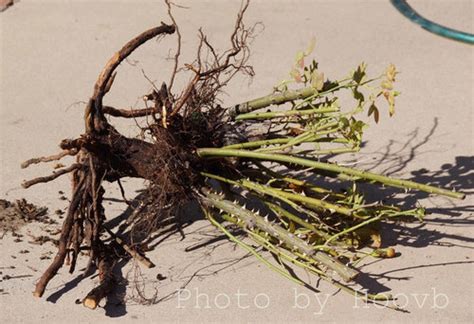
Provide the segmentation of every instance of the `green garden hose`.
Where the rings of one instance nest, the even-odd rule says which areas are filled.
[[[402,14],[413,22],[419,25],[423,28],[435,34],[451,39],[470,44],[474,44],[474,35],[460,31],[449,28],[438,24],[427,19],[418,14],[405,0],[391,0],[392,5]]]

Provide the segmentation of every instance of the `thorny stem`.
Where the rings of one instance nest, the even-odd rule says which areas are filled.
[[[285,198],[291,201],[297,201],[311,206],[328,210],[332,212],[337,212],[344,215],[348,216],[352,216],[352,211],[348,208],[332,204],[319,199],[291,193],[287,192],[267,186],[264,186],[248,180],[235,181],[219,176],[203,172],[202,175],[227,183],[243,187],[247,189],[253,190],[262,194],[266,194],[273,197],[278,198]]]
[[[197,154],[202,157],[234,157],[247,158],[293,164],[299,165],[346,175],[358,178],[377,182],[395,187],[410,189],[414,189],[434,194],[442,195],[453,198],[461,199],[465,199],[465,194],[414,182],[409,180],[404,180],[396,179],[366,171],[359,170],[341,166],[333,163],[327,163],[291,156],[279,154],[271,154],[242,150],[211,148],[202,148],[197,150]]]
[[[324,95],[326,92],[318,92],[317,88],[311,87],[307,87],[302,89],[296,90],[287,90],[283,92],[279,93],[273,93],[269,95],[249,101],[227,108],[230,118],[237,118],[237,115],[247,113],[263,108],[267,107],[271,105],[279,105],[290,101],[294,101],[300,99],[305,99],[314,95]],[[338,86],[329,90],[331,92],[335,91],[344,86]]]
[[[318,276],[329,283],[334,285],[339,288],[345,292],[363,300],[372,301],[372,302],[393,300],[393,297],[389,294],[376,294],[364,293],[354,289],[331,278],[327,274],[320,270],[314,267],[314,265],[307,263],[292,256],[285,252],[285,250],[279,249],[268,241],[268,239],[265,239],[256,233],[248,230],[246,231],[249,235],[266,249],[277,256],[286,260],[304,269],[305,269]],[[224,219],[231,222],[236,223],[236,222],[231,220],[233,219],[224,215],[223,216]],[[388,306],[386,307],[393,308]]]
[[[301,239],[300,239],[277,224],[272,224],[257,214],[253,213],[237,204],[221,199],[217,195],[207,194],[203,201],[206,203],[206,199],[213,206],[241,219],[251,227],[255,226],[267,233],[280,240],[291,249],[297,250],[301,253],[307,255],[327,267],[338,273],[345,281],[349,281],[356,277],[358,272],[353,269],[346,266],[323,252],[315,250],[307,243]]]
[[[266,205],[277,214],[279,214],[284,217],[310,230],[315,233],[319,236],[325,239],[329,239],[331,237],[325,232],[321,231],[312,224],[305,221],[301,218],[293,214],[279,206],[275,204],[269,202],[265,202]]]
[[[251,113],[241,114],[236,116],[235,120],[238,121],[250,119],[262,119],[279,118],[297,116],[301,116],[317,114],[322,114],[336,112],[340,111],[335,107],[327,107],[325,108],[319,108],[303,110],[276,111],[274,112]]]
[[[269,261],[264,258],[253,248],[243,242],[237,238],[231,233],[223,226],[213,217],[211,212],[206,209],[203,209],[205,214],[209,221],[226,235],[229,239],[237,244],[255,256],[261,262],[272,270],[280,274],[286,278],[298,284],[302,285],[303,283],[286,272],[270,263]]]
[[[354,289],[333,279],[329,277],[322,271],[316,268],[312,265],[299,260],[284,252],[284,250],[279,249],[272,244],[267,240],[255,233],[247,230],[246,232],[256,241],[260,244],[266,249],[277,256],[286,260],[302,268],[307,270],[339,288],[345,292],[363,300],[372,301],[372,302],[393,300],[393,297],[389,294],[374,294],[364,293]],[[222,217],[228,221],[232,220],[228,217]],[[388,306],[386,307],[393,308]]]

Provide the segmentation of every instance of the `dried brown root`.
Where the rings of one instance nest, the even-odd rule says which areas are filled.
[[[34,296],[38,297],[42,296],[49,281],[55,276],[57,272],[62,266],[66,257],[67,253],[69,235],[74,223],[75,213],[80,203],[81,198],[84,192],[83,184],[85,179],[81,179],[80,183],[78,185],[73,193],[72,198],[68,212],[63,224],[59,240],[58,251],[50,266],[48,267],[39,280],[36,285],[36,288],[34,292]]]
[[[47,285],[63,265],[67,257],[70,262],[70,272],[74,271],[76,263],[82,244],[90,245],[90,257],[86,272],[89,273],[95,264],[99,269],[101,284],[86,297],[84,304],[91,308],[95,308],[100,300],[112,289],[114,283],[112,270],[116,260],[112,258],[111,249],[105,246],[100,239],[100,234],[104,229],[102,225],[105,218],[102,202],[104,191],[101,185],[102,181],[116,181],[123,177],[137,177],[149,179],[156,175],[162,166],[156,164],[157,147],[150,143],[136,139],[123,137],[105,119],[102,104],[102,98],[109,90],[113,82],[115,75],[114,71],[122,61],[143,43],[161,34],[172,34],[176,27],[162,23],[162,25],[146,31],[130,41],[110,59],[99,76],[94,88],[94,93],[87,106],[85,115],[86,127],[86,133],[76,140],[62,140],[60,147],[71,152],[78,152],[76,163],[67,168],[57,171],[53,175],[34,179],[22,184],[26,188],[35,184],[50,181],[65,173],[73,172],[73,194],[67,215],[64,221],[59,242],[57,254],[36,285],[34,296],[41,297],[44,293]],[[24,165],[38,162],[49,161],[52,157],[37,159]],[[54,157],[61,157],[67,153],[63,152]]]
[[[154,91],[150,94],[143,97],[147,101],[152,101],[155,103],[154,107],[148,108],[130,110],[128,109],[119,109],[109,106],[102,106],[102,113],[105,114],[116,117],[127,118],[133,118],[150,116],[155,117],[156,114],[162,112],[164,107],[167,110],[171,108],[171,101],[170,94],[167,87],[164,82],[158,91]]]
[[[36,158],[33,158],[26,161],[21,164],[21,168],[26,168],[31,165],[46,162],[56,161],[61,159],[66,156],[73,156],[77,154],[78,153],[77,149],[73,148],[74,149],[67,150],[63,150],[63,151],[59,153],[54,155]]]
[[[102,110],[104,114],[107,114],[111,116],[125,118],[133,118],[149,116],[153,115],[159,112],[154,108],[147,108],[132,110],[122,109],[118,109],[113,107],[107,106],[103,106]]]
[[[105,129],[108,124],[105,119],[102,109],[102,100],[104,96],[110,88],[114,78],[114,72],[121,62],[131,54],[134,50],[147,41],[161,34],[171,34],[175,32],[175,26],[162,23],[160,26],[148,30],[139,35],[128,42],[116,53],[109,60],[96,81],[93,95],[89,101],[85,111],[86,133],[100,132],[105,130]]]
[[[196,111],[201,111],[203,107],[215,105],[217,95],[238,72],[250,76],[254,75],[253,68],[247,64],[249,57],[249,52],[248,43],[254,35],[256,25],[250,28],[246,28],[243,22],[244,15],[249,5],[249,1],[243,1],[235,22],[234,30],[230,38],[230,49],[220,54],[217,52],[209,42],[200,28],[199,32],[200,42],[198,47],[197,58],[193,64],[185,64],[186,69],[193,72],[194,74],[187,86],[177,100],[175,105],[169,115],[171,117],[180,113],[184,116],[191,114]],[[204,57],[206,50],[209,62],[203,62],[201,58]],[[178,45],[177,57],[179,56],[180,46]],[[175,57],[175,63],[179,58]]]
[[[120,245],[132,258],[136,260],[142,264],[147,268],[151,268],[155,267],[155,264],[145,256],[141,254],[132,248],[124,242],[121,238],[116,235],[111,231],[108,228],[104,227],[104,228],[109,235],[114,239],[116,243]]]
[[[113,273],[114,267],[118,260],[112,256],[114,256],[114,251],[108,245],[104,245],[102,248],[97,260],[100,284],[89,292],[83,301],[83,305],[91,309],[95,309],[99,304],[101,300],[111,293],[113,289],[116,282],[115,277]]]
[[[36,184],[49,182],[61,176],[62,175],[69,173],[80,168],[81,168],[81,164],[77,163],[73,164],[68,167],[55,171],[51,175],[42,177],[38,177],[34,179],[22,182],[22,187],[26,189]]]

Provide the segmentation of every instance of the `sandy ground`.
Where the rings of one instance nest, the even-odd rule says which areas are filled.
[[[364,279],[374,292],[392,291],[409,312],[403,313],[364,304],[330,286],[319,284],[320,295],[301,289],[251,259],[238,260],[244,254],[224,240],[198,246],[216,234],[204,220],[185,228],[186,238],[175,235],[162,242],[150,255],[158,266],[137,276],[130,264],[121,270],[132,286],[141,287],[150,299],[156,290],[160,299],[188,282],[186,290],[155,305],[138,305],[133,299],[140,293],[135,289],[118,288],[129,298],[125,306],[109,301],[105,307],[90,311],[74,303],[93,287],[98,278],[77,279],[79,273],[70,276],[64,268],[50,284],[43,300],[31,295],[35,280],[51,260],[39,258],[55,250],[49,242],[39,247],[28,244],[28,233],[42,233],[41,225],[29,225],[23,229],[24,241],[16,244],[10,234],[0,240],[0,321],[4,323],[100,323],[118,319],[124,322],[364,322],[472,322],[474,293],[473,266],[473,199],[471,194],[462,202],[422,195],[412,195],[399,203],[411,203],[416,196],[432,213],[423,224],[388,227],[385,244],[394,245],[403,257],[369,264],[363,268],[372,274]],[[268,93],[276,83],[287,75],[296,50],[304,48],[313,35],[317,38],[316,55],[326,75],[339,78],[364,60],[374,74],[391,61],[401,70],[398,85],[402,93],[394,119],[382,118],[382,123],[367,130],[367,146],[359,157],[360,167],[473,193],[474,187],[473,158],[473,47],[434,36],[406,20],[386,1],[346,1],[257,1],[252,4],[247,19],[248,23],[263,22],[266,27],[252,45],[256,76],[250,86],[245,78],[230,85],[225,102],[229,104]],[[67,178],[26,190],[18,188],[22,180],[49,173],[51,167],[44,165],[21,170],[18,164],[26,159],[55,152],[61,139],[82,133],[83,102],[91,93],[93,83],[106,60],[127,40],[146,29],[168,19],[160,1],[39,1],[21,0],[0,14],[1,50],[0,154],[1,158],[0,197],[11,200],[23,197],[52,211],[68,206],[58,191],[70,192]],[[112,92],[106,98],[107,103],[120,107],[137,106],[139,96],[148,92],[150,87],[140,69],[159,82],[168,78],[167,48],[172,41],[154,41],[139,50],[121,67]],[[189,9],[175,12],[185,38],[184,47],[191,49],[196,42],[196,30],[201,25],[218,48],[225,47],[239,3],[234,1],[188,1]],[[473,33],[473,1],[445,1],[409,1],[417,10],[435,21]],[[119,198],[118,189],[111,185],[107,213],[112,217],[124,211],[124,205],[112,198]],[[132,199],[142,186],[141,180],[126,182],[127,195]],[[182,59],[191,61],[194,49]],[[130,124],[122,123],[124,133]],[[21,276],[7,280],[4,276]],[[159,282],[157,275],[167,278]]]

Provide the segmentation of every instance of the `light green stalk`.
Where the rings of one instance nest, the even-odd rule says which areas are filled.
[[[265,202],[266,205],[274,212],[292,221],[297,224],[302,226],[308,229],[319,236],[324,239],[329,240],[331,236],[327,233],[316,228],[313,224],[309,223],[297,216],[293,214],[281,207],[277,205],[270,202]]]
[[[202,172],[201,174],[208,177],[230,184],[242,187],[247,189],[252,190],[261,194],[268,195],[274,197],[278,199],[284,198],[291,201],[296,201],[310,206],[335,212],[348,216],[352,216],[352,210],[348,208],[330,203],[322,200],[298,194],[283,191],[278,189],[263,185],[247,180],[234,181],[223,177],[207,173]]]
[[[270,112],[252,113],[241,114],[236,116],[235,120],[238,121],[252,119],[265,119],[280,118],[296,116],[304,116],[309,115],[330,113],[339,111],[339,109],[335,107],[328,107],[324,108],[319,108],[303,110],[274,111]]]
[[[386,214],[381,214],[368,219],[351,227],[347,228],[340,232],[330,237],[325,243],[325,245],[328,245],[329,243],[342,236],[355,231],[361,228],[370,224],[378,221],[382,219],[390,218],[394,218],[404,216],[412,216],[416,217],[417,213],[417,209],[413,209],[415,210],[410,210],[401,212],[397,212],[389,214],[385,213]]]
[[[350,82],[347,84],[342,84],[322,92],[320,92],[315,88],[311,86],[302,89],[296,90],[288,90],[281,92],[273,93],[269,95],[249,101],[227,108],[228,113],[231,118],[235,118],[237,115],[250,112],[273,105],[279,105],[284,103],[301,99],[310,100],[319,97],[323,96],[330,93],[346,87],[350,87],[352,83]]]
[[[284,250],[279,249],[273,245],[263,239],[259,236],[255,235],[253,232],[249,232],[250,236],[256,241],[265,247],[269,251],[281,258],[282,258],[300,267],[309,271],[309,272],[318,276],[324,280],[334,285],[344,291],[358,298],[369,301],[386,301],[393,300],[393,297],[389,294],[371,294],[367,293],[365,294],[335,280],[328,276],[322,271],[312,265],[305,262],[299,260],[291,255],[287,254]],[[388,306],[386,307],[393,308]]]
[[[285,138],[279,138],[264,140],[247,142],[234,144],[223,147],[223,148],[228,149],[241,149],[252,148],[271,145],[280,144],[285,144],[292,140],[295,137],[287,137]],[[344,138],[334,138],[326,137],[324,138],[309,138],[307,142],[318,142],[346,144],[350,141]]]
[[[309,244],[288,231],[277,224],[273,224],[262,217],[246,209],[235,203],[222,199],[215,195],[209,194],[203,199],[204,203],[211,205],[226,212],[240,219],[250,227],[256,227],[263,231],[280,240],[291,249],[296,250],[305,255],[312,258],[316,261],[337,272],[345,281],[349,281],[356,277],[358,272],[353,269],[346,266],[334,258],[323,252],[315,250]]]
[[[270,154],[251,151],[215,148],[202,148],[197,150],[197,154],[202,157],[234,157],[247,158],[293,164],[327,171],[367,180],[378,182],[390,186],[409,189],[414,189],[434,194],[442,195],[453,198],[461,199],[465,199],[465,194],[431,186],[418,183],[408,180],[404,180],[396,179],[366,171],[359,170],[341,166],[331,163],[320,162],[288,155],[278,154]]]
[[[272,270],[280,274],[291,281],[301,285],[305,285],[300,280],[292,276],[288,273],[282,270],[281,268],[277,267],[261,256],[257,251],[247,244],[246,244],[237,238],[231,233],[223,226],[219,222],[215,220],[210,211],[204,210],[204,212],[211,223],[224,233],[230,240],[234,242],[238,245],[252,254],[261,262]]]

